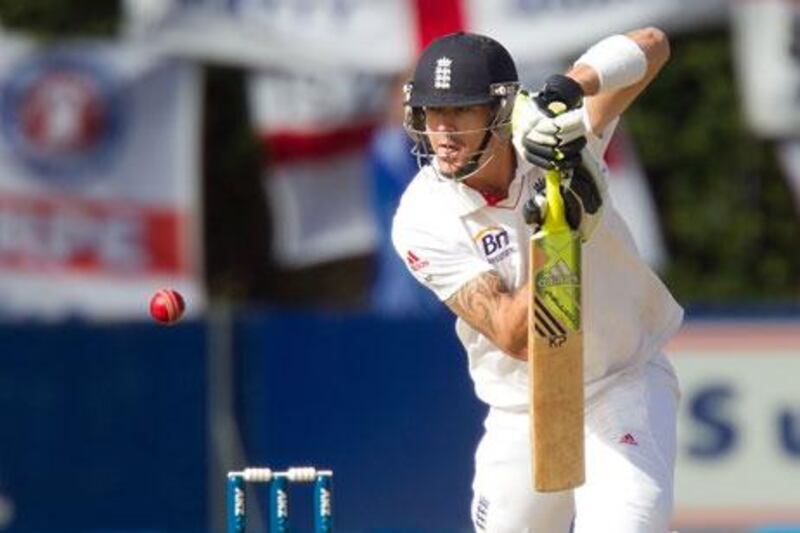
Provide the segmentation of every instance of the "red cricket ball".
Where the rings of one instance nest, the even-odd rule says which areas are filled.
[[[157,291],[152,297],[150,301],[150,315],[157,321],[163,324],[170,325],[175,323],[180,319],[184,312],[185,308],[185,302],[181,294],[176,290],[169,288],[165,288]]]

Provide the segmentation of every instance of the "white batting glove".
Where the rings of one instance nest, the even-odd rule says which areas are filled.
[[[535,98],[536,94],[531,95],[521,90],[516,99],[512,116],[513,139],[519,150],[523,150],[522,143],[523,138],[540,145],[556,147],[561,146],[586,135],[587,130],[584,118],[584,108],[579,108],[566,112],[554,117],[549,116],[545,110],[541,109]]]

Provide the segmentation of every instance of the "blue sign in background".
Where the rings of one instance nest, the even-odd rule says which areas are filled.
[[[396,528],[458,529],[467,527],[474,448],[480,436],[483,409],[474,398],[463,353],[454,335],[452,319],[388,321],[377,317],[265,312],[245,315],[234,322],[234,366],[237,386],[236,405],[248,463],[277,467],[312,464],[334,469],[335,522],[339,531]],[[146,530],[151,531],[207,531],[211,493],[224,499],[224,479],[219,479],[219,490],[208,486],[207,381],[207,327],[201,322],[167,328],[141,324],[97,326],[71,322],[53,325],[4,325],[0,329],[0,493],[15,504],[15,515],[10,531]],[[311,520],[310,491],[292,490],[292,522],[302,530]],[[267,499],[262,491],[250,499],[263,506]]]
[[[475,400],[463,351],[454,334],[452,318],[390,319],[373,316],[252,310],[235,316],[231,328],[232,349],[216,355],[228,357],[234,371],[234,405],[245,455],[241,463],[221,465],[228,470],[255,464],[279,469],[309,464],[334,469],[334,508],[336,531],[468,531],[474,449],[480,436],[485,408]],[[0,325],[0,498],[15,505],[9,531],[209,531],[213,508],[224,506],[225,479],[208,476],[214,459],[209,430],[209,377],[209,350],[215,335],[203,320],[168,328],[145,324],[90,325],[79,322]],[[291,489],[292,524],[302,531],[311,526],[311,492],[307,486]],[[249,507],[266,513],[266,491],[250,491]],[[695,412],[700,396],[685,399],[697,423],[710,419]]]
[[[140,325],[95,327],[74,323],[58,325],[5,325],[0,330],[0,493],[14,504],[14,517],[9,531],[71,531],[100,529],[163,530],[200,529],[206,525],[205,365],[202,328],[195,324],[172,329]]]
[[[455,336],[452,318],[433,320],[389,320],[364,316],[287,315],[271,317],[248,317],[239,323],[237,352],[242,355],[241,376],[242,425],[251,458],[256,462],[281,467],[304,462],[334,468],[336,525],[346,530],[379,527],[449,529],[468,527],[474,450],[480,435],[484,409],[474,398],[464,353]],[[309,504],[300,499],[294,508],[305,506],[305,517],[311,516]]]

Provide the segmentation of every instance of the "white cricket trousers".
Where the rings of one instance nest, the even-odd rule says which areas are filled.
[[[476,472],[473,485],[472,519],[476,531],[491,533],[666,533],[668,529],[673,507],[673,478],[676,449],[676,419],[679,396],[677,379],[671,365],[662,354],[642,367],[625,371],[613,377],[597,392],[587,392],[585,424],[586,483],[573,491],[550,493],[535,492],[531,485],[529,433],[529,417],[527,413],[491,409],[485,421],[485,433],[476,452]]]

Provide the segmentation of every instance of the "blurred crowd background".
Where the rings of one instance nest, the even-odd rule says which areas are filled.
[[[473,448],[479,436],[483,408],[475,402],[449,312],[409,276],[387,237],[397,200],[418,167],[402,126],[401,89],[417,52],[436,36],[464,29],[489,34],[504,43],[516,58],[525,86],[534,89],[601,37],[650,24],[669,33],[673,59],[627,114],[608,151],[612,198],[632,227],[638,247],[687,310],[687,325],[669,349],[684,384],[675,525],[683,531],[800,531],[800,329],[800,5],[789,0],[86,0],[0,0],[0,487],[0,528],[12,531],[220,531],[224,514],[224,472],[251,463],[282,467],[305,462],[335,469],[336,523],[342,531],[466,531]],[[177,287],[187,299],[189,317],[175,328],[157,327],[147,316],[148,297],[161,286]],[[296,493],[297,527],[308,527],[307,495]],[[253,504],[253,530],[263,530],[263,505]]]

